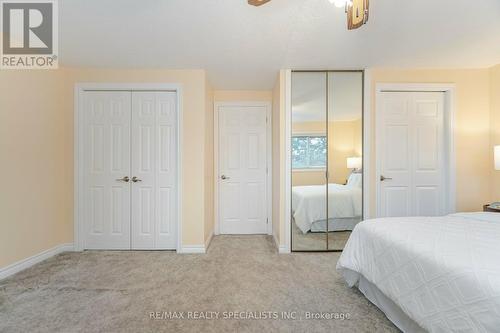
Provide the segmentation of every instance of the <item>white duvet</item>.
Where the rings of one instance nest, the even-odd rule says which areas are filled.
[[[326,185],[315,185],[311,186],[294,186],[292,189],[292,202],[293,216],[297,225],[303,233],[307,233],[311,228],[312,223],[326,220]],[[362,191],[360,187],[335,184],[328,184],[328,190],[329,194],[328,199],[329,210],[328,214],[330,219],[335,218],[345,218],[360,217],[362,214]]]
[[[393,301],[414,321],[429,332],[500,332],[500,213],[464,213],[440,217],[386,218],[361,222],[355,228],[337,264],[337,268],[344,276],[351,287],[357,284],[361,275],[377,287],[386,296]]]

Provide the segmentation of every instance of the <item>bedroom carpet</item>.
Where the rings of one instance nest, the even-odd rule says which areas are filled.
[[[303,234],[301,230],[297,226],[295,223],[292,223],[292,247],[294,251],[316,251],[318,250],[322,251],[326,249],[326,238],[325,233],[318,233],[308,232],[307,234]],[[342,250],[345,246],[350,236],[351,231],[341,231],[337,232],[328,232],[328,246],[329,250]]]
[[[348,288],[334,269],[339,253],[296,253],[289,255],[280,255],[276,252],[272,238],[267,236],[216,236],[206,255],[181,255],[171,252],[156,252],[88,251],[80,253],[66,253],[56,256],[0,282],[0,332],[236,332],[398,332],[383,314],[356,290]],[[189,312],[193,315],[196,310],[198,314],[212,319],[188,319]],[[236,313],[245,319],[224,319]],[[321,318],[307,319],[308,312]],[[270,316],[279,319],[264,319],[264,311]],[[153,320],[150,312],[160,312]],[[219,312],[219,320],[214,312],[211,316],[207,311]],[[283,311],[290,317],[284,320]]]

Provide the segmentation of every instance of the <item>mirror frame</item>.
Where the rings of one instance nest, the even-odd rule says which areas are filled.
[[[293,244],[292,219],[293,215],[292,210],[292,200],[291,191],[293,179],[292,177],[293,173],[291,154],[291,141],[293,136],[292,127],[293,116],[292,111],[293,88],[292,90],[293,81],[292,77],[294,73],[326,73],[326,125],[326,135],[328,139],[329,129],[328,123],[329,119],[329,73],[361,73],[362,80],[361,121],[361,126],[362,132],[361,136],[362,150],[362,192],[361,221],[363,221],[365,216],[365,189],[366,171],[365,140],[365,88],[366,73],[364,69],[358,70],[354,69],[352,70],[290,70],[290,107],[290,113],[287,126],[290,130],[286,138],[287,142],[286,146],[290,148],[286,152],[289,163],[286,170],[290,170],[286,176],[290,185],[290,192],[287,199],[289,201],[290,209],[288,213],[290,218],[286,221],[289,225],[285,230],[289,229],[289,236],[290,252],[305,253],[340,252],[344,249],[329,249],[328,224],[328,203],[326,206],[326,211],[327,217],[325,239],[326,237],[326,246],[325,250],[293,250]],[[329,168],[328,161],[328,149],[327,147],[326,170],[327,175]],[[328,197],[328,176],[327,176],[326,189],[326,194]]]

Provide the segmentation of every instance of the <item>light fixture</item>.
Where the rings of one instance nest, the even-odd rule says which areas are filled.
[[[329,2],[333,4],[338,8],[345,8],[347,4],[350,1],[348,0],[328,0],[331,1]]]
[[[362,167],[362,158],[360,157],[348,157],[347,160],[347,168],[349,169],[353,169],[353,172],[355,172],[359,171]]]
[[[494,147],[494,158],[495,170],[500,170],[500,145],[498,145]]]
[[[260,6],[270,1],[271,0],[248,0],[248,4],[255,6]]]
[[[347,15],[347,24],[348,30],[352,30],[357,29],[367,23],[369,16],[369,0],[329,0],[329,2],[339,8],[344,8]]]

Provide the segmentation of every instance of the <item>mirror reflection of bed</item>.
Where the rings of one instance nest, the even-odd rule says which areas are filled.
[[[293,232],[295,235],[294,244],[296,249],[309,250],[317,250],[325,245],[324,235],[327,231],[326,220],[326,185],[305,185],[303,186],[293,186],[292,191],[293,227]],[[362,220],[362,196],[361,181],[362,175],[358,173],[350,175],[348,182],[344,184],[329,183],[328,188],[328,203],[329,207],[328,220],[328,241],[329,249],[342,249],[355,225]]]
[[[293,251],[313,251],[342,250],[356,224],[362,220],[362,116],[362,72],[292,72],[292,140],[291,144],[292,176],[292,217],[291,226]]]

